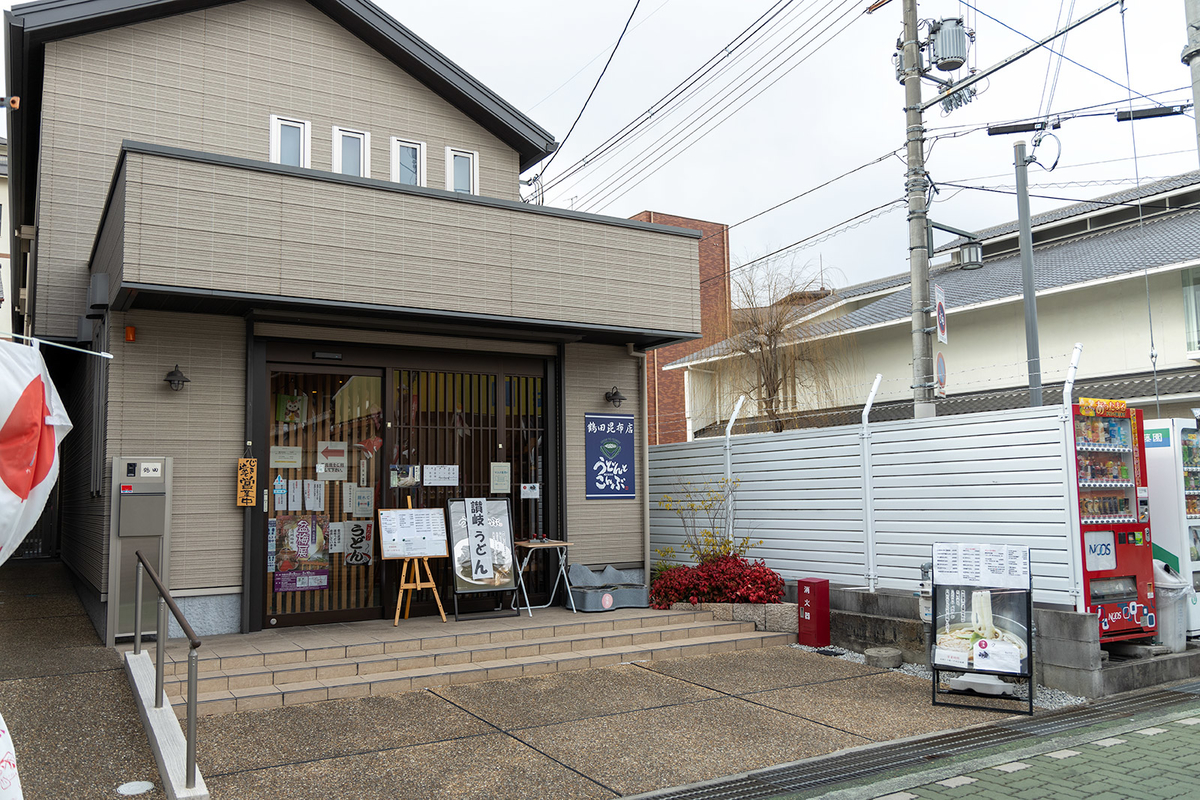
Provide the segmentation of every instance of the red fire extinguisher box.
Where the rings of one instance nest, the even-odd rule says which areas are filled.
[[[798,643],[815,647],[830,646],[830,617],[829,584],[828,579],[802,578],[797,581],[798,621]]]

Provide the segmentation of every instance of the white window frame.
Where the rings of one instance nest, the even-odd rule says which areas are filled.
[[[417,173],[417,186],[423,187],[427,185],[426,158],[426,147],[425,143],[392,136],[390,140],[391,166],[391,181],[400,183],[399,147],[403,146],[416,148],[418,156]]]
[[[469,194],[479,195],[479,157],[478,152],[452,147],[446,147],[445,168],[446,190],[454,192],[454,155],[467,156],[471,158],[471,185]]]
[[[302,131],[301,140],[301,168],[311,168],[311,122],[272,114],[270,118],[269,161],[277,164],[281,163],[281,127],[285,124],[300,127]]]
[[[333,126],[332,145],[332,171],[342,175],[342,156],[341,137],[350,136],[360,138],[363,144],[363,151],[362,167],[363,173],[360,177],[370,178],[371,174],[370,157],[370,133],[362,130]]]

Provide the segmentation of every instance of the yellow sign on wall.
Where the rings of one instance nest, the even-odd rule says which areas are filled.
[[[257,459],[251,458],[242,458],[238,460],[237,477],[237,507],[254,506],[257,484]]]

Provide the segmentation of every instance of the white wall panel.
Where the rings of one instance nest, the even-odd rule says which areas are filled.
[[[1055,407],[873,424],[869,438],[877,573],[881,587],[914,590],[934,541],[1025,544],[1030,546],[1036,601],[1072,605],[1072,547],[1065,431]],[[763,559],[786,578],[822,577],[841,585],[865,586],[868,566],[860,425],[772,434],[757,434],[732,437],[732,473],[741,480],[736,500],[735,534],[763,540],[749,555]],[[713,439],[650,447],[651,547],[681,549],[683,529],[675,515],[658,507],[658,501],[682,480],[720,480],[724,475],[724,439]]]

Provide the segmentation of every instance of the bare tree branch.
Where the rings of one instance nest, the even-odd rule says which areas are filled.
[[[753,270],[740,271],[734,282],[733,334],[727,343],[743,367],[736,370],[741,392],[757,405],[758,413],[768,419],[773,430],[780,431],[795,424],[796,417],[787,413],[801,407],[818,407],[831,404],[836,397],[841,376],[850,370],[844,337],[819,337],[813,335],[812,323],[805,320],[812,304],[827,299],[836,300],[836,293],[825,285],[825,276],[808,265],[797,268],[790,257],[770,259]]]

